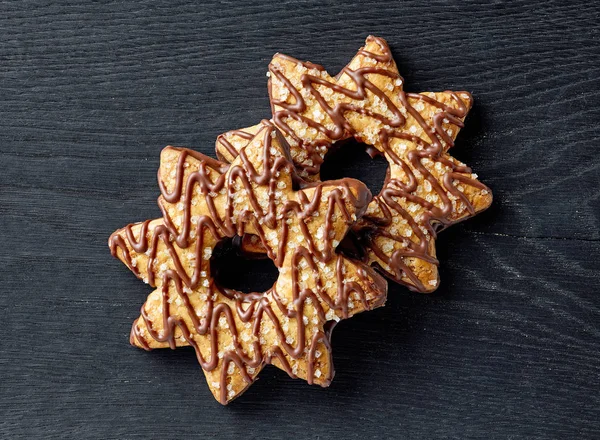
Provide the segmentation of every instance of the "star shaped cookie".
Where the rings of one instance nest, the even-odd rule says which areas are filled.
[[[472,104],[472,96],[466,92],[438,92],[408,93],[403,90],[404,83],[385,40],[371,36],[349,64],[335,77],[330,76],[323,67],[280,54],[275,55],[269,66],[269,92],[273,117],[271,121],[281,130],[291,147],[292,158],[304,178],[318,182],[320,167],[328,150],[337,142],[353,137],[370,146],[369,154],[383,154],[389,164],[388,174],[381,193],[373,198],[366,213],[354,230],[365,252],[364,260],[392,279],[417,291],[430,292],[436,289],[439,283],[435,245],[436,233],[447,227],[475,215],[491,205],[492,191],[479,181],[471,169],[448,154]],[[224,161],[232,161],[262,126],[258,125],[225,133],[217,138],[216,154]]]
[[[131,344],[144,349],[192,346],[203,369],[211,392],[220,403],[225,404],[240,395],[255,379],[265,364],[272,364],[284,370],[292,377],[327,387],[333,377],[330,340],[331,330],[337,321],[380,306],[385,302],[387,290],[385,280],[368,266],[335,252],[335,248],[358,218],[363,214],[371,198],[368,189],[359,181],[348,179],[308,185],[296,176],[285,140],[272,124],[265,121],[245,148],[241,148],[230,166],[190,150],[168,147],[163,149],[158,177],[161,193],[159,203],[163,218],[130,225],[116,232],[108,239],[111,252],[128,266],[136,275],[155,288],[144,304],[131,330]],[[273,287],[265,292],[243,293],[219,286],[212,277],[210,261],[214,247],[225,238],[253,233],[278,268],[279,276]]]

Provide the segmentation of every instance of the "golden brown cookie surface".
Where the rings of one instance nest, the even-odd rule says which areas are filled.
[[[224,404],[241,394],[254,380],[264,365],[270,363],[284,370],[292,377],[298,377],[326,387],[333,377],[330,341],[330,330],[336,321],[384,304],[387,288],[384,280],[369,267],[335,253],[335,248],[351,226],[364,211],[370,199],[368,191],[362,183],[349,179],[298,187],[285,142],[272,125],[266,123],[230,166],[189,150],[168,147],[162,152],[159,179],[162,196],[158,199],[164,218],[131,225],[115,232],[109,240],[111,251],[142,279],[157,288],[149,296],[132,328],[131,341],[133,345],[146,349],[193,345],[214,397]],[[260,243],[280,271],[275,286],[265,292],[246,294],[217,286],[210,272],[210,259],[214,248],[225,237],[240,236],[247,232],[259,237]]]
[[[335,142],[353,137],[371,146],[389,161],[389,175],[380,194],[374,197],[360,223],[354,228],[366,252],[365,260],[396,281],[422,292],[432,292],[439,284],[435,246],[436,233],[447,226],[470,217],[487,208],[492,202],[491,192],[468,167],[447,154],[472,104],[472,97],[468,92],[409,93],[403,92],[403,82],[386,42],[382,38],[368,37],[365,45],[345,68],[334,78],[320,66],[276,53],[269,66],[269,89],[274,123],[290,142],[292,158],[305,178],[317,181],[320,166],[328,150]],[[218,156],[227,161],[233,160],[255,132],[261,128],[260,124],[245,129],[228,132],[218,137],[216,147]]]

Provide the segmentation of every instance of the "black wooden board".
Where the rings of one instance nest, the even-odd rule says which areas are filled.
[[[361,3],[323,1],[254,1],[34,2],[0,1],[0,406],[0,437],[5,439],[60,438],[427,438],[600,438],[600,158],[600,3],[592,1],[373,1]],[[221,131],[242,127],[269,116],[265,69],[276,51],[317,62],[335,73],[350,59],[369,33],[388,39],[409,91],[470,90],[476,102],[452,154],[469,164],[494,191],[495,202],[488,212],[442,233],[438,242],[442,284],[435,295],[423,296],[391,284],[387,307],[341,322],[332,339],[337,374],[330,389],[311,387],[269,366],[250,390],[227,408],[214,402],[191,350],[143,352],[128,345],[129,329],[149,290],[110,256],[106,241],[111,232],[129,222],[158,216],[156,174],[160,149],[167,144],[184,145],[213,155],[214,139]],[[363,172],[366,180],[376,166],[365,162]]]

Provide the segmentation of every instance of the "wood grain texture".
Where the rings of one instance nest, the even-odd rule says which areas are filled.
[[[517,1],[508,3],[480,1],[435,2],[382,0],[360,3],[324,1],[196,2],[87,2],[74,0],[60,3],[0,1],[0,226],[3,234],[0,255],[0,438],[254,438],[600,438],[600,158],[600,6],[599,2]],[[105,241],[111,232],[129,222],[158,216],[156,174],[160,149],[167,144],[185,145],[211,155],[217,133],[254,123],[269,113],[265,73],[269,58],[278,51],[319,63],[334,73],[347,62],[369,33],[388,39],[409,91],[456,89],[472,91],[476,104],[452,154],[469,164],[495,192],[495,203],[487,213],[444,232],[437,243],[443,284],[434,296],[422,296],[391,285],[388,306],[341,323],[333,339],[337,375],[330,389],[311,387],[269,367],[253,387],[229,407],[220,407],[211,397],[191,350],[143,352],[128,346],[129,328],[149,290],[111,258]]]

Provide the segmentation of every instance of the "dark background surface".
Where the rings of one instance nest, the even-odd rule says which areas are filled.
[[[600,261],[600,4],[596,2],[423,2],[375,1],[362,4],[284,0],[252,2],[64,2],[60,4],[0,1],[0,281],[0,438],[280,438],[600,438],[600,299],[599,295]],[[354,54],[369,33],[388,39],[409,91],[470,90],[476,102],[452,154],[469,164],[494,191],[495,202],[488,212],[443,233],[438,242],[442,284],[436,294],[427,297],[390,284],[388,306],[341,323],[332,337],[337,375],[330,389],[312,387],[268,366],[254,386],[230,406],[221,408],[210,395],[192,350],[142,352],[128,345],[130,326],[150,290],[110,256],[106,241],[111,232],[127,223],[158,216],[156,174],[160,150],[167,144],[185,145],[211,155],[219,132],[252,124],[269,115],[265,71],[276,50],[321,64],[336,73]],[[364,177],[372,172],[365,162]]]

